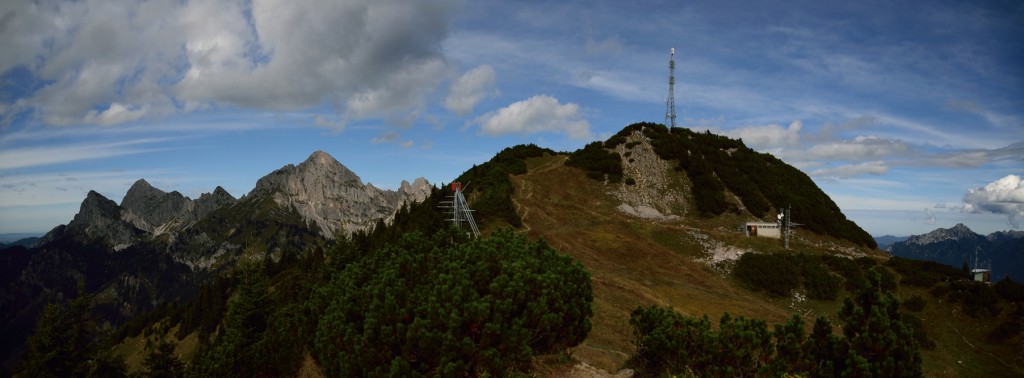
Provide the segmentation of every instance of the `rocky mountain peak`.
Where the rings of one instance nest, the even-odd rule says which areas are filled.
[[[397,191],[383,190],[369,184],[364,184],[357,175],[324,151],[316,151],[298,166],[289,164],[261,178],[247,198],[270,196],[280,205],[292,207],[306,220],[317,224],[325,237],[334,237],[339,230],[349,233],[371,227],[379,220],[390,219],[399,208],[408,201],[418,201],[427,197],[431,188],[425,179],[419,179],[412,184],[407,183]]]
[[[99,223],[109,219],[119,219],[121,210],[117,204],[94,190],[90,190],[80,206],[80,209],[68,226],[77,227],[85,227]]]
[[[910,236],[905,243],[912,244],[917,244],[921,245],[938,243],[950,240],[963,240],[981,238],[981,236],[973,231],[962,223],[959,223],[952,228],[944,229],[940,228],[923,235]]]
[[[320,149],[312,154],[302,163],[298,167],[299,169],[311,172],[322,173],[333,176],[332,178],[339,178],[344,182],[362,185],[361,179],[353,172],[330,155]]]
[[[145,231],[151,232],[174,219],[183,213],[190,212],[192,206],[191,200],[177,192],[168,193],[153,187],[143,179],[136,181],[126,194],[120,206],[123,210],[122,219]]]
[[[90,191],[81,205],[79,211],[68,225],[67,230],[84,234],[87,238],[104,240],[119,249],[131,244],[139,231],[134,227],[122,221],[122,209],[113,201],[94,191]]]
[[[207,215],[220,207],[230,205],[236,203],[237,199],[220,186],[217,186],[212,193],[204,193],[197,199],[193,201],[195,209],[194,210],[194,219],[198,220],[203,218]]]

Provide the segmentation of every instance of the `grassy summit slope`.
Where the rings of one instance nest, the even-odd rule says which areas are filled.
[[[522,223],[522,230],[581,261],[592,276],[594,293],[593,327],[587,339],[572,351],[573,358],[607,371],[618,371],[635,352],[629,320],[630,312],[638,306],[663,305],[690,316],[708,315],[714,322],[726,312],[782,324],[793,313],[800,313],[809,325],[818,315],[834,319],[847,290],[841,289],[837,301],[807,299],[808,289],[797,289],[792,295],[779,297],[751,287],[735,277],[733,268],[743,253],[776,254],[785,253],[861,259],[860,264],[883,265],[888,257],[857,238],[846,239],[806,227],[796,228],[789,252],[784,249],[780,240],[745,237],[739,226],[754,218],[741,196],[730,189],[722,191],[728,210],[716,215],[700,210],[702,197],[694,188],[698,179],[676,169],[679,163],[661,159],[656,141],[665,136],[646,137],[630,131],[619,141],[605,143],[607,150],[622,155],[622,181],[612,180],[609,173],[602,178],[593,170],[568,165],[569,155],[548,153],[526,159],[527,172],[510,176],[514,189],[511,201]],[[999,317],[969,318],[956,310],[957,305],[930,298],[925,311],[912,315],[927,319],[923,326],[939,347],[922,351],[926,376],[963,376],[986,372],[998,375],[1022,374],[1021,363],[1013,351],[1014,341],[993,346],[983,339],[1000,322]],[[804,203],[805,208],[833,209],[834,203],[822,192],[825,204]],[[904,299],[922,291],[902,284],[897,291]],[[864,232],[835,209],[834,221],[851,223],[847,230]],[[794,212],[804,224],[815,219],[798,211],[798,203],[793,203]],[[775,165],[785,165],[767,155],[757,158]],[[771,169],[799,171],[787,165]],[[834,266],[829,275],[842,276]],[[737,146],[733,155],[745,147]],[[705,137],[690,135],[698,141]]]

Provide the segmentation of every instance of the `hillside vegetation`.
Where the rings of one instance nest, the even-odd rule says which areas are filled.
[[[635,132],[642,131],[662,159],[678,161],[677,170],[686,172],[693,184],[693,192],[697,208],[702,216],[714,216],[741,211],[726,201],[725,189],[741,199],[745,211],[758,218],[771,217],[779,210],[789,207],[801,226],[813,232],[851,241],[869,248],[876,248],[876,243],[870,235],[845,216],[834,202],[804,173],[769,154],[757,152],[745,146],[743,141],[709,133],[698,133],[685,128],[674,128],[670,130],[663,125],[650,123],[637,123],[627,127],[604,143],[607,149],[626,142],[626,137]]]
[[[122,376],[130,371],[149,376],[557,376],[631,368],[644,375],[751,376],[908,376],[1021,375],[1024,371],[1024,320],[1024,288],[1009,280],[991,286],[973,283],[959,270],[885,256],[856,236],[864,231],[848,220],[814,185],[795,190],[808,177],[773,157],[748,150],[741,141],[650,124],[631,125],[606,142],[593,143],[569,155],[531,145],[508,148],[460,176],[484,236],[476,240],[448,226],[441,205],[452,193],[449,187],[435,188],[427,200],[401,208],[390,223],[381,221],[371,230],[325,240],[270,203],[247,203],[269,220],[238,221],[230,208],[213,216],[207,228],[210,237],[233,241],[242,251],[236,265],[197,285],[193,296],[163,303],[115,329],[104,332],[84,283],[76,297],[48,305],[20,373],[44,376],[52,364],[64,375]],[[826,217],[821,226],[797,228],[788,251],[779,240],[744,236],[739,224],[773,212],[790,200],[799,220]],[[661,201],[669,195],[683,203],[654,218],[623,210],[622,192],[656,193],[636,201]],[[65,343],[73,360],[53,356],[48,348]],[[794,181],[753,180],[771,172]],[[644,168],[656,156],[674,162]],[[807,199],[786,197],[802,189]],[[738,176],[758,185],[737,184]],[[643,175],[671,177],[659,181]]]

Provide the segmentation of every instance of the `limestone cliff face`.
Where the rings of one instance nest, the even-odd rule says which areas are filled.
[[[196,200],[192,200],[176,191],[168,193],[153,187],[144,179],[140,179],[133,184],[122,201],[121,206],[122,210],[121,218],[142,230],[155,234],[160,234],[176,227],[188,226],[219,207],[235,203],[236,199],[226,192],[223,188],[219,187],[212,193],[205,193]]]
[[[140,179],[129,189],[121,203],[122,213],[122,219],[147,232],[154,232],[158,227],[171,221],[182,214],[187,213],[191,203],[189,199],[177,192],[168,193],[153,187],[144,179]]]
[[[195,206],[193,213],[195,219],[197,220],[201,219],[218,208],[236,203],[237,199],[232,196],[224,189],[218,185],[212,193],[204,193],[200,195],[200,197],[192,202]]]
[[[317,150],[305,161],[297,166],[290,164],[271,173],[259,180],[249,197],[271,196],[278,205],[293,207],[306,221],[317,224],[325,237],[333,238],[339,231],[349,233],[370,228],[380,220],[390,220],[402,205],[409,202],[421,201],[430,195],[431,186],[424,178],[417,179],[411,184],[404,181],[398,191],[382,190],[370,184],[364,184],[358,176],[325,152]]]
[[[45,244],[64,235],[74,235],[78,239],[85,239],[93,241],[100,241],[110,245],[116,250],[120,250],[134,243],[144,232],[128,222],[122,221],[122,209],[113,201],[94,191],[90,191],[80,206],[80,210],[68,225],[57,227],[42,238],[40,245]]]

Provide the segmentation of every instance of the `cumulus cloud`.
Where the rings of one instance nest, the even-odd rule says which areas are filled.
[[[496,78],[496,74],[493,68],[489,65],[482,65],[467,72],[454,82],[449,88],[448,95],[443,104],[448,110],[460,115],[465,115],[471,113],[477,104],[488,96],[488,92],[493,88]]]
[[[49,124],[115,124],[153,115],[224,106],[235,106],[265,109],[299,109],[327,103],[336,105],[347,118],[379,117],[416,113],[426,95],[435,91],[448,68],[441,49],[458,0],[421,1],[385,0],[272,0],[249,2],[222,0],[180,2],[176,0],[127,1],[101,0],[78,2],[44,0],[37,2],[13,2],[0,8],[3,26],[0,30],[0,75],[22,66],[35,82],[47,83],[4,106],[5,113],[30,112]]]
[[[545,95],[538,95],[522,101],[516,102],[494,112],[488,113],[478,118],[473,122],[479,125],[484,133],[494,136],[517,133],[522,134],[532,134],[542,132],[558,132],[567,134],[572,139],[584,139],[592,137],[589,124],[583,116],[579,105],[574,103],[560,104],[557,98]]]
[[[749,126],[733,129],[726,131],[727,135],[737,138],[741,138],[745,144],[755,149],[766,150],[795,147],[801,145],[801,131],[803,128],[803,121],[797,120],[792,122],[789,126],[785,128],[778,125]]]
[[[983,187],[971,188],[963,196],[964,207],[961,211],[973,213],[982,213],[986,212],[1007,215],[1009,224],[1015,229],[1021,226],[1015,217],[1024,215],[1024,181],[1019,175],[1008,175]]]
[[[818,169],[810,173],[810,176],[826,178],[840,178],[845,179],[869,174],[874,175],[883,175],[888,173],[889,167],[884,161],[872,161],[855,164],[842,165],[838,166]]]
[[[148,110],[148,105],[138,106],[131,108],[123,104],[114,101],[107,109],[102,112],[98,112],[94,109],[85,115],[84,122],[91,123],[105,126],[138,120],[146,115]]]

